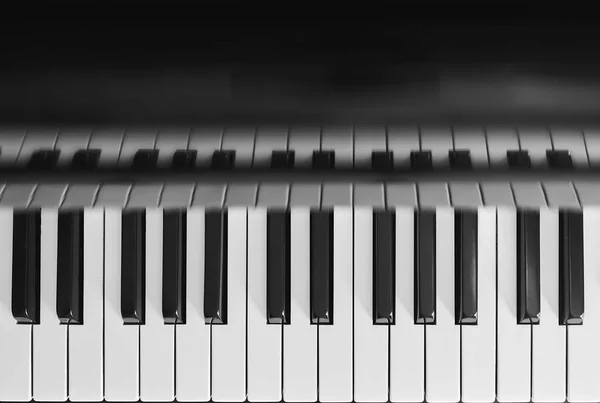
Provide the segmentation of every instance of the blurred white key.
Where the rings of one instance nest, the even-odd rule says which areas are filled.
[[[352,168],[354,163],[353,130],[352,126],[325,126],[322,131],[321,142],[321,150],[326,151],[330,150],[335,152],[335,168],[347,169]]]
[[[431,402],[457,402],[460,398],[460,327],[455,324],[454,295],[454,209],[441,207],[436,210],[436,325],[427,325],[425,330],[426,342],[426,401]]]
[[[162,313],[163,247],[163,209],[149,208],[146,211],[146,293],[145,324],[140,327],[140,374],[141,388],[140,392],[142,401],[171,401],[175,398],[174,373],[174,325],[165,325]]]
[[[310,209],[303,207],[292,207],[290,214],[291,238],[290,242],[291,254],[290,270],[291,274],[291,324],[284,326],[284,337],[283,382],[285,386],[283,392],[283,399],[287,402],[315,402],[317,398],[317,326],[310,323]]]
[[[355,207],[354,214],[354,362],[354,401],[359,402],[384,402],[388,400],[388,326],[373,324],[373,219],[373,207]],[[334,325],[336,322],[336,312],[334,307]]]
[[[181,401],[209,401],[210,394],[210,326],[205,324],[204,311],[204,259],[205,237],[205,208],[192,208],[187,211],[187,241],[186,252],[187,256],[186,269],[186,323],[177,325],[176,334],[176,400]]]
[[[12,315],[11,304],[12,285],[13,217],[13,209],[4,207],[0,209],[0,341],[0,401],[30,401],[32,397],[31,360],[31,343],[32,325],[18,325]]]
[[[443,169],[449,167],[449,151],[453,149],[453,139],[451,127],[443,127],[445,126],[436,127],[430,126],[430,127],[421,127],[421,150],[424,151],[429,150],[431,153],[432,163],[434,167]]]
[[[319,361],[319,401],[326,402],[350,402],[353,396],[352,323],[352,285],[353,281],[352,264],[352,208],[345,207],[334,207],[333,227],[334,263],[333,325],[318,325]]]
[[[40,324],[33,327],[33,399],[40,401],[63,401],[67,399],[67,325],[61,325],[56,312],[57,256],[58,226],[58,211],[54,209],[41,209],[40,280]]]
[[[2,150],[0,154],[0,164],[11,165],[15,163],[22,147],[25,136],[26,130],[21,128],[2,127],[0,130],[0,146]]]
[[[104,374],[103,361],[103,321],[104,299],[104,253],[104,211],[100,208],[86,208],[84,212],[84,229],[83,240],[84,244],[83,289],[83,316],[84,320],[82,325],[74,325],[69,327],[69,400],[74,401],[103,401],[103,378]]]
[[[519,150],[519,139],[515,128],[507,126],[508,127],[488,127],[486,131],[487,135],[487,147],[489,154],[489,163],[491,168],[505,168],[508,166],[507,151],[514,151]]]
[[[107,208],[105,212],[105,304],[105,400],[110,401],[139,401],[139,325],[124,325],[120,309],[121,299],[121,230],[122,226],[121,209]]]
[[[248,358],[248,401],[264,402],[281,401],[281,342],[282,332],[281,325],[267,324],[267,305],[267,209],[262,207],[248,209],[248,300],[247,304]]]
[[[243,207],[232,207],[228,209],[227,248],[227,325],[212,325],[212,399],[216,402],[243,402],[246,398],[246,256],[247,246],[246,229],[247,209]]]

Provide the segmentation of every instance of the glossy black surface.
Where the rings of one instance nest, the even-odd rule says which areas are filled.
[[[477,287],[478,271],[478,216],[476,210],[457,210],[455,213],[455,324],[472,325],[477,324],[478,318],[478,291]]]
[[[411,151],[410,156],[411,169],[414,171],[429,171],[433,170],[432,155],[431,151],[427,150],[421,151]]]
[[[40,149],[33,152],[29,161],[28,165],[28,169],[37,171],[41,171],[55,169],[59,158],[60,152],[59,150],[44,149]]]
[[[295,152],[293,151],[276,150],[272,152],[271,163],[271,169],[290,169],[294,167],[295,157]]]
[[[267,213],[267,323],[272,324],[291,324],[290,293],[290,253],[291,247],[290,218],[290,214],[289,210],[269,210]]]
[[[235,158],[236,154],[235,150],[218,150],[213,153],[211,164],[211,168],[217,170],[229,170],[234,168],[235,162]]]
[[[71,165],[71,169],[75,171],[92,171],[98,168],[101,153],[101,149],[82,149],[77,151],[76,151],[72,159]]]
[[[163,213],[163,254],[162,311],[164,322],[168,324],[186,324],[186,247],[187,215],[186,210],[169,210],[165,209]]]
[[[314,152],[313,150],[312,168],[316,170],[327,170],[335,168],[335,152],[331,150],[323,150],[319,151],[315,150]]]
[[[541,300],[540,285],[540,220],[539,211],[535,210],[519,210],[517,213],[517,323],[522,324],[538,324],[540,320],[540,306]]]
[[[574,168],[572,159],[569,150],[547,150],[546,154],[548,166],[553,169],[570,169]]]
[[[177,170],[186,170],[193,169],[196,164],[197,154],[197,150],[176,150],[173,156],[172,163],[172,167]]]
[[[451,169],[456,170],[468,170],[472,169],[472,164],[470,150],[467,149],[463,150],[449,150],[449,160]]]
[[[531,162],[528,150],[507,150],[507,161],[509,168],[516,169],[527,169],[531,168]]]
[[[396,219],[394,211],[377,210],[373,212],[373,323],[385,325],[395,323],[395,252],[395,226]]]
[[[311,323],[329,325],[333,324],[334,318],[333,293],[333,256],[334,250],[333,235],[333,219],[334,221],[333,211],[329,210],[324,210],[320,211],[311,211],[310,218],[310,299]]]
[[[137,171],[151,171],[156,169],[159,155],[159,150],[153,149],[143,149],[136,151],[132,163],[132,170]]]
[[[415,294],[415,303],[414,312],[416,324],[434,324],[436,321],[436,215],[435,210],[430,210],[423,209],[414,212],[414,246]]]
[[[75,211],[59,211],[58,220],[58,249],[57,278],[57,301],[56,312],[61,324],[84,324],[83,294],[84,264],[84,210]]]
[[[561,210],[559,213],[559,323],[563,325],[579,325],[583,324],[584,308],[584,263],[583,256],[584,252],[583,239],[583,211],[573,211]]]
[[[227,234],[228,228],[228,215],[226,210],[207,210],[205,217],[205,270],[204,293],[204,310],[205,322],[211,324],[227,324],[227,262],[228,240]]]
[[[394,170],[394,160],[393,151],[373,151],[371,158],[371,166],[374,171],[384,172],[388,172]]]
[[[146,218],[145,209],[139,210],[126,210],[122,211],[121,268],[121,314],[125,324],[145,324],[145,281],[146,261],[145,257],[146,243]]]

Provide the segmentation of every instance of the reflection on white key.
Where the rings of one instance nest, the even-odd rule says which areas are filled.
[[[390,401],[395,402],[419,402],[424,400],[424,325],[414,325],[414,209],[406,207],[396,207],[396,318],[395,325],[391,327],[390,354]]]
[[[247,212],[246,208],[232,207],[228,209],[227,226],[227,236],[228,240],[227,251],[227,325],[212,325],[212,399],[217,402],[225,401],[240,402],[246,400],[246,247],[246,224]]]
[[[496,344],[496,207],[479,207],[478,212],[478,254],[477,258],[478,266],[477,278],[478,300],[478,321],[476,326],[462,325],[462,402],[494,402],[495,398]]]
[[[186,252],[187,256],[186,269],[186,323],[177,325],[176,334],[176,378],[177,394],[175,398],[179,401],[208,401],[210,397],[210,326],[205,324],[204,311],[204,261],[205,233],[204,208],[192,208],[187,211],[187,241]]]
[[[388,326],[373,324],[373,209],[369,207],[356,207],[354,213],[354,355],[354,401],[359,402],[384,402],[388,400]],[[334,309],[334,324],[336,318]]]
[[[139,325],[124,325],[120,310],[121,297],[120,293],[121,287],[121,239],[122,221],[120,209],[108,208],[105,211],[105,346],[105,400],[110,401],[137,401],[139,397]]]
[[[101,401],[103,397],[103,344],[104,266],[103,262],[104,222],[104,211],[100,208],[89,208],[84,210],[84,229],[83,240],[84,244],[83,289],[83,325],[74,325],[69,327],[69,400],[74,401]]]
[[[585,207],[583,208],[584,276],[584,316],[582,325],[568,326],[568,382],[567,399],[571,402],[595,402],[600,401],[600,382],[598,382],[597,369],[600,358],[600,344],[597,339],[600,332],[600,271],[597,266],[600,259],[600,208],[595,206]]]
[[[426,325],[425,335],[426,339],[426,401],[431,402],[457,402],[460,398],[460,327],[455,324],[454,295],[454,210],[450,208],[437,208],[436,213],[436,311],[437,316],[435,325]]]
[[[54,209],[41,209],[40,284],[41,297],[40,302],[40,324],[33,327],[33,399],[40,401],[63,401],[67,399],[67,325],[61,325],[56,311],[57,258],[58,224],[58,211]]]
[[[11,304],[12,283],[13,217],[13,208],[0,208],[0,215],[0,401],[28,401],[32,400],[31,369],[31,343],[32,325],[18,325],[12,315]]]
[[[146,299],[145,324],[141,326],[140,341],[140,374],[141,388],[140,392],[142,401],[172,401],[174,397],[174,325],[165,325],[162,314],[162,310],[163,248],[163,209],[149,208],[146,212]]]
[[[290,305],[292,322],[284,327],[284,349],[283,370],[284,382],[283,399],[287,402],[315,402],[317,398],[317,326],[310,323],[310,212],[308,208],[293,207],[290,212],[291,238],[290,242],[291,256],[290,266],[291,277],[290,284],[291,292]]]
[[[517,325],[516,266],[516,242],[517,231],[516,224],[516,208],[498,207],[497,214],[497,311],[497,400],[501,402],[522,402],[530,400],[531,338],[531,330],[530,325]]]

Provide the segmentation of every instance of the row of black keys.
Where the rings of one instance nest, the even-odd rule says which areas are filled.
[[[18,323],[39,324],[40,298],[40,210],[14,212],[13,252],[12,312]],[[58,232],[57,314],[63,324],[83,324],[83,211],[67,211],[58,213]],[[122,212],[121,313],[125,324],[145,324],[145,210]],[[333,236],[333,211],[322,210],[310,212],[310,310],[312,323],[325,325],[334,323],[333,288]],[[290,211],[269,210],[267,214],[267,321],[271,324],[291,323],[290,300]],[[560,222],[560,303],[560,324],[582,324],[584,306],[583,265],[583,216],[581,212],[560,211]],[[165,323],[180,324],[186,321],[186,210],[165,210],[163,234],[163,314]],[[517,218],[517,288],[518,324],[538,324],[540,319],[540,248],[539,211],[518,211]],[[228,215],[226,209],[206,212],[204,311],[206,323],[227,325],[227,281]],[[467,210],[455,212],[455,315],[457,324],[477,324],[477,283],[478,217],[476,211]],[[394,211],[376,210],[373,214],[373,324],[393,324],[395,319],[395,215]],[[436,324],[436,218],[434,210],[415,211],[414,237],[415,241],[415,287],[414,312],[416,324]]]
[[[78,150],[74,155],[71,166],[72,170],[87,171],[97,169],[101,153],[100,149]],[[33,153],[28,165],[28,169],[37,170],[51,170],[56,168],[60,152],[59,150],[39,150]],[[159,150],[138,150],[134,156],[131,169],[135,171],[150,171],[156,169],[158,160]],[[197,150],[178,150],[174,153],[171,168],[181,170],[194,169],[196,165]],[[211,169],[218,170],[226,170],[235,168],[235,150],[218,150],[213,153],[211,164]],[[372,169],[376,171],[394,171],[394,160],[393,151],[373,151],[371,159]],[[550,168],[567,169],[573,168],[573,163],[568,150],[547,150],[547,160]],[[466,170],[472,169],[470,150],[451,150],[448,155],[451,169]],[[410,155],[411,169],[417,171],[433,170],[432,155],[431,151],[413,151]],[[295,151],[272,151],[271,169],[290,169],[294,167]],[[335,151],[313,151],[312,169],[333,169],[335,165]],[[508,166],[515,169],[531,168],[531,162],[528,151],[524,150],[512,151],[507,152]]]

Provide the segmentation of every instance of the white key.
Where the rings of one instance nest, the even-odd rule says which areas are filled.
[[[522,402],[530,400],[531,341],[531,330],[530,325],[517,325],[516,266],[516,230],[516,209],[508,207],[498,207],[497,213],[497,330],[497,401],[502,402]]]
[[[478,321],[476,326],[462,325],[462,394],[461,401],[466,402],[494,402],[495,398],[496,344],[496,207],[479,207],[478,212],[478,251],[477,255],[478,269],[477,279],[478,299]]]
[[[424,400],[424,325],[414,325],[414,209],[407,207],[396,207],[396,318],[395,325],[391,327],[390,354],[390,401],[395,402],[419,402]]]
[[[410,155],[412,151],[419,151],[420,147],[419,130],[417,126],[390,126],[388,129],[388,150],[393,152],[394,162],[394,166],[405,169],[410,168]]]
[[[188,146],[188,149],[197,151],[197,156],[196,163],[198,167],[207,168],[210,166],[214,152],[221,148],[223,130],[219,127],[203,127],[201,128],[193,129],[190,135]]]
[[[186,323],[177,325],[176,334],[176,400],[181,401],[208,401],[210,397],[210,326],[205,324],[204,311],[204,259],[205,237],[205,217],[203,208],[192,208],[187,211],[187,243],[186,252],[187,256],[186,269]]]
[[[100,208],[85,208],[84,213],[84,229],[83,240],[84,244],[83,289],[83,325],[74,325],[69,327],[69,400],[74,401],[99,401],[103,399],[103,376],[104,372],[103,363],[103,321],[104,299],[104,266],[103,262],[104,222],[104,211]]]
[[[126,130],[119,156],[118,166],[122,168],[131,166],[135,155],[140,149],[154,149],[156,141],[157,134],[155,130]]]
[[[291,254],[290,268],[291,276],[291,292],[290,305],[292,322],[284,327],[284,348],[283,371],[284,383],[283,397],[285,402],[315,402],[317,398],[317,326],[310,323],[310,209],[303,207],[293,207],[290,212],[291,238],[290,242]]]
[[[140,327],[140,372],[141,388],[140,392],[142,401],[172,401],[175,395],[174,386],[174,358],[175,354],[174,347],[174,325],[166,325],[162,315],[163,241],[163,209],[149,208],[146,212],[146,299],[145,324]]]
[[[155,147],[159,152],[157,166],[161,168],[166,168],[171,166],[174,153],[178,150],[187,150],[190,134],[189,129],[172,128],[159,131],[156,141]]]
[[[526,150],[529,154],[532,166],[535,168],[546,168],[548,167],[546,155],[546,151],[553,148],[552,147],[549,131],[545,128],[532,128],[527,127],[519,129],[519,137],[521,150]]]
[[[455,324],[454,295],[454,210],[450,208],[437,208],[436,214],[436,325],[426,325],[425,335],[426,339],[426,401],[431,402],[457,402],[460,398],[460,327]]]
[[[258,131],[256,135],[256,140],[254,148],[253,165],[255,167],[269,168],[273,151],[287,151],[288,135],[288,128],[284,126],[278,127],[273,127],[259,127]]]
[[[595,167],[600,166],[600,130],[597,128],[589,128],[584,130],[584,136],[585,144],[589,159],[590,166]]]
[[[537,402],[549,402],[564,401],[566,394],[565,375],[566,359],[566,335],[565,326],[559,325],[558,313],[559,305],[559,274],[558,270],[559,258],[559,230],[558,209],[541,208],[540,213],[540,260],[541,300],[540,323],[532,327],[533,334],[532,341],[532,401]]]
[[[248,315],[247,319],[248,337],[248,401],[281,401],[281,340],[282,332],[281,325],[267,324],[266,307],[267,283],[267,209],[260,207],[248,209]]]
[[[356,207],[354,211],[354,352],[354,401],[359,402],[384,402],[388,400],[388,326],[373,324],[373,208],[367,207]],[[334,307],[334,325],[336,320],[336,312]]]
[[[479,127],[456,127],[454,130],[454,150],[462,150],[466,149],[470,151],[473,167],[476,169],[488,167],[488,154],[486,140],[483,128]]]
[[[102,151],[99,158],[99,167],[107,167],[114,166],[118,161],[124,137],[124,131],[120,129],[106,129],[104,130],[98,130],[93,132],[90,139],[88,147],[90,149],[98,149]]]
[[[385,126],[360,126],[355,128],[354,147],[354,163],[355,167],[371,168],[372,156],[373,151],[383,152],[387,151],[387,138]]]
[[[507,151],[512,150],[519,150],[519,140],[515,129],[511,127],[491,127],[487,129],[487,147],[489,154],[489,163],[492,168],[504,168],[508,166]]]
[[[2,150],[0,154],[0,164],[13,165],[17,159],[23,144],[26,130],[25,129],[2,127],[4,128],[0,128],[0,146]]]
[[[246,399],[246,253],[247,247],[246,238],[247,230],[246,226],[247,208],[233,207],[228,209],[228,222],[227,235],[228,239],[227,256],[228,267],[227,284],[227,325],[212,325],[212,399],[217,402],[224,401],[241,402]]]
[[[571,129],[557,128],[551,130],[552,143],[555,150],[568,150],[571,156],[573,164],[575,168],[586,168],[589,166],[586,148],[582,131],[578,129]]]
[[[124,325],[120,309],[121,299],[121,236],[122,221],[120,209],[108,208],[105,211],[105,312],[105,400],[110,401],[137,401],[139,397],[139,325]]]
[[[294,150],[295,153],[294,162],[295,167],[302,168],[308,168],[312,166],[312,160],[313,152],[320,150],[321,135],[321,131],[320,127],[292,127],[289,134],[288,147],[289,150]]]
[[[57,133],[55,129],[33,129],[28,131],[25,137],[16,162],[17,166],[24,166],[28,164],[34,152],[40,149],[53,149],[56,141]]]
[[[86,149],[91,135],[91,129],[78,128],[76,129],[70,129],[60,130],[56,142],[56,149],[60,150],[57,166],[62,167],[66,167],[70,165],[75,153],[81,149]]]
[[[239,168],[250,168],[252,164],[252,160],[254,151],[254,147],[256,132],[255,128],[251,127],[241,127],[237,128],[233,127],[225,130],[222,137],[221,150],[235,150],[235,166]]]
[[[433,166],[437,168],[447,168],[449,165],[449,151],[453,149],[453,139],[451,129],[450,127],[423,127],[421,133],[421,150],[423,151],[427,150],[431,151],[432,161]]]
[[[600,384],[597,380],[597,364],[600,360],[600,343],[598,343],[598,334],[600,334],[600,273],[597,269],[597,263],[600,259],[600,249],[598,245],[600,241],[600,208],[596,206],[587,206],[583,208],[584,241],[584,305],[585,311],[582,325],[568,326],[568,357],[567,370],[568,382],[567,399],[571,402],[596,402],[600,400]]]
[[[41,264],[40,271],[40,324],[33,327],[33,399],[40,401],[63,401],[67,399],[67,325],[61,325],[56,313],[57,255],[58,227],[58,212],[54,209],[41,209],[40,260]]]
[[[352,290],[353,277],[352,266],[352,207],[334,207],[333,241],[334,249],[333,267],[334,272],[333,325],[318,325],[319,361],[319,401],[326,402],[351,402],[353,397],[353,368],[352,351],[353,347],[352,332],[352,303],[353,299]]]
[[[325,126],[323,128],[321,140],[321,151],[332,150],[335,152],[335,168],[352,168],[354,163],[353,158],[353,153],[354,149],[353,144],[353,131],[352,127],[346,126]]]
[[[12,315],[11,305],[12,283],[13,219],[13,209],[4,207],[0,209],[0,341],[0,401],[28,401],[32,400],[31,355],[31,343],[32,325],[18,325]]]

